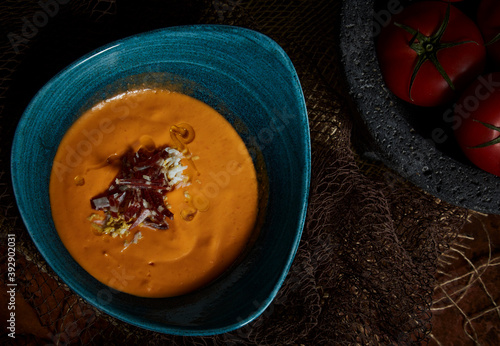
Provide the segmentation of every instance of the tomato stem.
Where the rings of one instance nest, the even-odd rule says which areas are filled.
[[[437,57],[437,54],[439,50],[469,43],[478,43],[474,41],[464,41],[458,42],[442,43],[441,40],[445,32],[449,22],[450,14],[450,5],[449,1],[447,7],[443,21],[437,31],[432,36],[426,36],[418,31],[406,25],[398,23],[393,23],[398,27],[413,35],[408,44],[417,54],[418,58],[411,76],[409,88],[408,92],[410,100],[412,100],[411,92],[414,81],[421,67],[426,61],[430,61],[435,67],[453,91],[455,90],[455,86],[442,66]]]

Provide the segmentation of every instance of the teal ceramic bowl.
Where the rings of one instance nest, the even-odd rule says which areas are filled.
[[[128,323],[158,332],[180,335],[207,335],[223,333],[239,328],[259,316],[272,301],[287,275],[299,243],[305,219],[310,178],[310,144],[308,120],[303,94],[294,67],[285,53],[274,41],[259,33],[238,27],[201,25],[169,28],[130,37],[107,45],[79,59],[49,81],[32,100],[19,122],[13,144],[11,160],[13,185],[18,206],[27,229],[38,249],[55,272],[72,290],[106,313]],[[182,92],[199,99],[215,108],[233,124],[253,154],[258,173],[268,179],[263,189],[267,194],[260,215],[263,221],[257,238],[238,262],[222,276],[209,285],[193,293],[171,298],[141,298],[110,289],[93,278],[75,262],[59,239],[52,220],[48,189],[52,162],[62,137],[76,119],[92,105],[130,87],[174,85]]]

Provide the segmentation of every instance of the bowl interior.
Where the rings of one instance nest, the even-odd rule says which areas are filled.
[[[78,60],[49,81],[34,98],[23,115],[16,131],[12,152],[12,175],[15,194],[22,217],[35,244],[54,271],[79,295],[111,315],[138,326],[165,333],[188,335],[203,335],[220,333],[236,329],[257,317],[272,301],[284,279],[297,249],[305,218],[310,175],[310,144],[307,114],[300,84],[292,64],[286,54],[274,41],[256,32],[236,27],[203,25],[170,28],[143,34],[112,43]],[[195,292],[178,297],[158,299],[140,298],[113,290],[95,280],[74,261],[60,241],[52,221],[48,190],[52,162],[62,136],[83,111],[100,101],[132,87],[168,87],[202,100],[220,112],[237,130],[249,149],[260,177],[262,226],[255,241],[238,263],[213,283]]]
[[[369,136],[361,140],[364,144],[366,152],[383,161],[386,165],[423,190],[449,203],[481,212],[500,214],[500,178],[476,168],[466,158],[459,149],[450,126],[450,116],[453,110],[452,105],[432,108],[425,108],[411,105],[399,99],[388,90],[383,80],[376,55],[375,44],[379,32],[394,15],[402,11],[403,7],[411,3],[410,0],[393,1],[387,0],[355,0],[343,2],[341,14],[340,45],[344,70],[349,91],[360,126],[366,130]],[[465,11],[472,11],[470,2],[452,3]]]

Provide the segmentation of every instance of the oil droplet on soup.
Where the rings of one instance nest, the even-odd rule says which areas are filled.
[[[62,139],[54,160],[50,182],[50,198],[53,219],[60,238],[74,259],[90,274],[104,284],[121,291],[142,297],[169,297],[187,293],[204,286],[222,274],[238,257],[247,245],[256,225],[258,194],[256,172],[248,151],[239,149],[245,147],[237,132],[219,113],[204,103],[188,96],[170,91],[145,89],[126,93],[102,102],[86,112],[75,122]],[[173,214],[173,219],[167,218],[168,229],[157,229],[146,225],[148,218],[122,234],[104,234],[102,225],[105,220],[105,202],[98,211],[90,201],[109,189],[115,183],[127,150],[134,152],[166,146],[176,149],[183,154],[181,164],[187,179],[165,194],[164,206]],[[142,191],[152,184],[145,175],[143,182],[136,190]],[[148,214],[152,217],[150,203],[143,202]],[[115,185],[116,191],[125,191],[125,187]],[[131,182],[122,178],[122,184]]]

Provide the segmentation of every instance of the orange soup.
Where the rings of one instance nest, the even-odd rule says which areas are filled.
[[[97,280],[117,290],[144,297],[165,297],[185,294],[206,285],[224,272],[238,257],[247,245],[256,225],[258,197],[256,172],[251,158],[242,140],[232,126],[215,110],[202,102],[183,94],[157,89],[144,89],[124,93],[98,104],[86,112],[72,125],[60,144],[54,160],[50,182],[50,197],[53,219],[62,242],[76,261]],[[147,167],[128,165],[129,171],[135,174],[133,178],[118,175],[124,171],[124,157],[134,160],[143,152],[157,152],[164,147],[169,153],[169,172],[178,177],[176,181],[165,178],[172,187],[168,188],[146,174],[141,175],[140,171],[149,172]],[[116,211],[115,203],[125,204],[128,195],[136,197],[142,203],[128,202],[136,208],[134,217],[127,222],[109,216]],[[158,202],[159,192],[163,193],[163,203],[152,203],[152,199]],[[147,158],[141,162],[161,162]],[[167,172],[164,165],[161,172]]]

